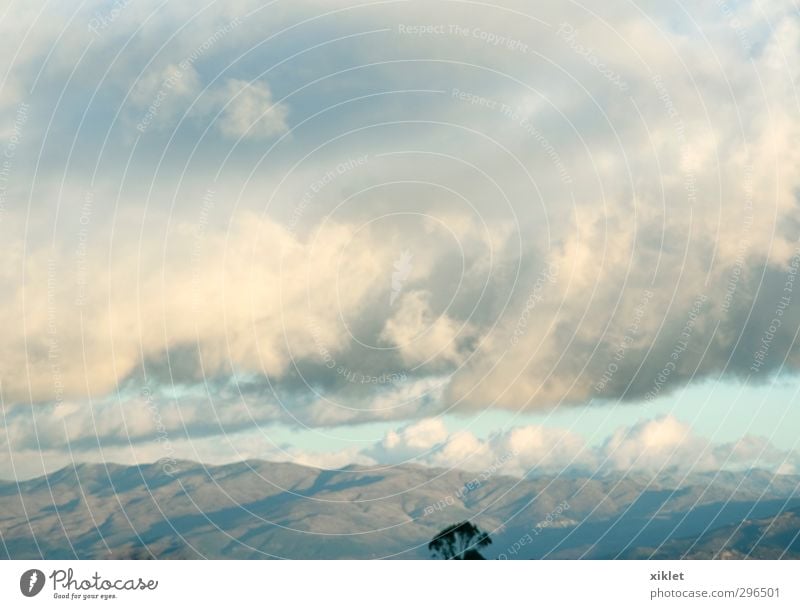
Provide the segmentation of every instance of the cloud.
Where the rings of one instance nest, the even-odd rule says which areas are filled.
[[[435,317],[429,303],[430,295],[420,291],[414,291],[401,296],[397,312],[386,323],[379,338],[398,349],[405,364],[415,366],[432,362],[442,361],[452,364],[459,364],[464,358],[464,350],[459,347],[459,341],[468,341],[470,337],[469,328],[459,327],[458,323],[444,314]]]
[[[4,407],[62,408],[72,430],[87,422],[89,398],[120,403],[97,418],[98,433],[125,439],[124,411],[134,438],[146,437],[149,422],[138,410],[143,385],[160,397],[184,389],[193,397],[186,414],[204,439],[215,432],[196,423],[217,413],[228,431],[274,420],[321,427],[358,422],[423,419],[449,410],[499,408],[523,410],[661,398],[694,381],[745,377],[757,382],[798,370],[797,222],[800,120],[793,86],[799,75],[798,19],[790,3],[736,4],[728,22],[713,5],[680,15],[655,2],[643,13],[610,6],[598,17],[559,3],[544,3],[533,16],[525,3],[465,9],[362,7],[312,21],[315,28],[278,36],[284,27],[321,14],[313,2],[229,24],[259,3],[240,2],[198,13],[194,7],[169,6],[142,24],[153,3],[136,2],[98,34],[87,29],[98,3],[62,33],[54,20],[19,9],[31,36],[3,36],[10,100],[29,90],[30,117],[8,181],[2,226],[7,252],[0,266],[0,370]],[[675,450],[688,456],[680,426],[664,421],[612,440],[607,456],[617,468],[635,463],[641,447],[659,463]],[[582,450],[574,437],[557,442],[530,428],[504,440],[528,461],[563,462],[562,445]],[[467,25],[467,35],[409,35],[396,26],[418,20]],[[445,462],[493,448],[463,434],[433,451]],[[270,145],[262,151],[232,146],[239,137]],[[395,277],[403,251],[413,254],[410,271]],[[625,92],[598,65],[603,64],[625,80]],[[653,432],[675,444],[647,445]],[[5,104],[5,125],[13,125],[14,106]],[[57,438],[63,430],[43,424],[48,437]],[[179,419],[177,409],[163,414],[173,426]],[[401,435],[398,454],[411,450]],[[135,128],[150,113],[144,133]]]
[[[230,78],[221,85],[212,84],[203,88],[200,76],[194,65],[184,61],[180,65],[170,64],[160,70],[152,70],[138,80],[131,94],[130,103],[137,111],[136,129],[143,133],[152,126],[162,130],[177,128],[182,120],[213,120],[216,128],[223,137],[234,139],[268,139],[286,133],[289,128],[286,121],[289,111],[287,105],[272,101],[271,91],[265,82],[248,82]]]
[[[609,469],[626,471],[632,469],[642,469],[652,471],[674,467],[705,471],[716,469],[719,464],[709,452],[709,443],[695,436],[688,425],[669,415],[664,417],[643,422],[627,429],[619,429],[605,442],[602,451],[607,460]],[[744,461],[749,465],[753,461]]]
[[[441,419],[426,418],[395,431],[389,431],[380,443],[370,453],[379,462],[398,462],[418,458],[447,440],[450,435]]]
[[[288,132],[287,117],[289,108],[284,104],[274,102],[268,85],[263,82],[250,83],[230,78],[222,89],[212,93],[212,102],[221,107],[221,115],[217,122],[217,127],[222,135],[229,138],[266,139]]]
[[[161,69],[152,70],[140,78],[136,83],[131,93],[131,104],[139,110],[137,128],[142,133],[151,126],[161,129],[174,128],[177,122],[186,111],[191,103],[198,95],[202,88],[199,74],[192,65],[181,66],[174,64],[170,64]]]
[[[786,473],[798,465],[800,457],[795,451],[776,449],[765,437],[747,436],[732,443],[714,443],[696,434],[689,425],[669,414],[617,429],[597,447],[588,446],[581,436],[569,430],[538,425],[526,425],[496,432],[483,440],[465,429],[449,433],[438,419],[425,419],[388,433],[376,447],[362,453],[380,463],[415,462],[430,466],[478,471],[490,468],[516,477],[579,472],[588,475],[605,475],[612,472],[641,472],[652,475],[669,473],[683,475],[700,472],[762,468],[776,470]]]
[[[603,475],[613,472],[641,472],[652,475],[669,473],[683,475],[700,472],[761,468],[788,473],[800,465],[800,456],[796,451],[776,449],[766,438],[751,435],[731,443],[715,443],[695,433],[689,425],[668,414],[619,428],[597,447],[588,446],[582,437],[569,430],[537,425],[521,426],[498,432],[483,440],[464,430],[436,437],[435,442],[419,443],[414,447],[414,461],[432,466],[478,471],[492,467],[507,475],[518,476],[580,472],[586,475]],[[386,455],[378,461],[400,462]],[[408,453],[401,453],[398,457],[408,458]]]
[[[149,364],[155,377],[171,365],[172,381],[189,380],[202,383],[204,377],[233,372],[241,367],[251,372],[280,376],[290,369],[293,359],[322,361],[324,352],[338,353],[344,341],[343,329],[331,317],[328,303],[337,299],[337,287],[343,288],[338,298],[340,310],[345,313],[361,303],[370,286],[343,276],[338,287],[328,279],[337,275],[336,253],[350,235],[349,227],[332,225],[318,234],[313,254],[285,228],[270,221],[247,217],[238,222],[230,235],[204,230],[203,222],[180,224],[166,246],[170,253],[163,263],[145,259],[157,252],[138,252],[119,240],[110,267],[105,268],[100,258],[75,256],[72,252],[45,250],[29,253],[24,263],[25,292],[10,290],[0,306],[0,317],[10,330],[0,350],[0,372],[4,380],[5,399],[13,402],[28,394],[36,402],[85,396],[87,389],[102,395]],[[350,258],[349,265],[360,279],[376,272],[374,255],[362,257],[362,265]],[[9,288],[19,282],[20,269],[6,266],[0,279]],[[81,265],[83,281],[76,281],[75,264]],[[318,297],[308,302],[307,289]],[[162,269],[153,276],[152,263]],[[24,326],[10,320],[24,318]],[[28,368],[30,377],[17,374]],[[229,293],[224,284],[235,286]]]
[[[260,421],[259,430],[253,430],[259,415],[255,409],[244,415],[241,409],[207,409],[151,407],[144,401],[138,410],[126,412],[124,428],[115,414],[118,405],[103,406],[90,417],[85,409],[62,407],[59,417],[29,411],[13,413],[7,421],[8,435],[0,441],[0,449],[10,450],[21,478],[41,473],[41,454],[46,464],[45,471],[51,471],[71,461],[116,461],[133,463],[185,458],[206,463],[225,463],[255,458],[329,469],[344,469],[352,465],[383,467],[405,464],[523,477],[570,475],[597,476],[625,473],[637,473],[653,477],[668,475],[682,477],[704,472],[737,471],[758,468],[785,475],[800,471],[800,455],[794,450],[778,449],[763,437],[749,435],[732,443],[715,443],[695,433],[688,424],[669,415],[641,421],[618,429],[597,446],[588,445],[582,437],[571,430],[540,425],[528,425],[499,430],[482,439],[466,429],[450,431],[440,418],[428,417],[386,432],[380,440],[371,443],[357,442],[338,450],[313,450],[273,441],[268,419]],[[254,416],[248,425],[236,426],[234,417]],[[10,463],[0,469],[0,477],[13,477]]]

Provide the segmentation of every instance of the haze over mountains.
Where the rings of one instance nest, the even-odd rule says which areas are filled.
[[[183,460],[172,477],[158,465],[83,464],[28,481],[0,481],[0,557],[17,559],[70,558],[428,558],[427,543],[445,525],[468,519],[490,533],[494,543],[483,551],[486,558],[692,558],[800,558],[798,538],[800,475],[777,475],[760,470],[695,474],[686,479],[678,472],[658,476],[657,481],[643,474],[622,474],[591,478],[575,474],[529,479],[446,470],[410,465],[375,468],[353,466],[344,471],[322,470],[293,464],[250,461],[211,467]]]

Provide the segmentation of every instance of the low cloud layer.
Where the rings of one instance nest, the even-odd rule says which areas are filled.
[[[194,432],[187,435],[184,425],[197,426],[191,416],[181,419],[144,407],[137,415],[125,417],[125,430],[119,429],[115,417],[101,411],[91,420],[83,420],[77,411],[65,413],[62,425],[51,424],[52,417],[39,417],[35,432],[28,416],[11,421],[9,444],[1,447],[15,456],[0,472],[2,478],[31,477],[77,462],[101,460],[129,463],[157,462],[177,468],[176,462],[187,459],[207,463],[226,463],[249,459],[263,459],[329,469],[346,469],[355,465],[380,468],[404,464],[523,477],[547,475],[580,475],[590,477],[629,472],[649,476],[690,477],[694,473],[764,469],[779,475],[800,472],[800,453],[775,447],[764,437],[748,434],[733,442],[714,442],[695,433],[687,423],[667,415],[619,428],[597,445],[588,445],[582,435],[566,429],[539,425],[519,426],[480,437],[467,430],[451,432],[441,419],[426,418],[385,433],[380,441],[352,443],[348,448],[333,451],[311,450],[272,441],[269,433],[252,433],[252,425],[237,428],[232,421],[209,423],[208,434]],[[212,428],[216,423],[228,428],[222,441]],[[157,417],[155,433],[151,431],[153,417]]]

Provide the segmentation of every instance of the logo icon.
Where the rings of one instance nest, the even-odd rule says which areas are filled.
[[[27,597],[32,597],[37,595],[43,589],[45,582],[45,575],[41,570],[35,569],[30,569],[23,573],[20,579],[20,589],[23,595]]]

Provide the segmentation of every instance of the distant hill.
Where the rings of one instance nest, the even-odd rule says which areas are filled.
[[[589,478],[579,475],[519,479],[495,475],[482,482],[475,473],[410,465],[376,468],[353,466],[343,471],[329,471],[285,463],[250,461],[220,466],[206,466],[192,462],[179,462],[177,476],[166,475],[158,465],[85,464],[60,470],[48,476],[20,482],[0,481],[0,557],[17,559],[60,558],[427,558],[426,543],[443,527],[462,520],[471,520],[491,534],[494,543],[481,552],[488,558],[628,558],[649,556],[656,548],[658,558],[673,558],[705,552],[713,555],[729,531],[745,520],[725,549],[735,556],[771,557],[797,528],[800,476],[776,476],[764,471],[694,475],[687,479],[675,474],[661,477],[658,483],[641,474]]]
[[[795,508],[768,518],[749,519],[737,524],[716,528],[696,538],[670,540],[659,548],[639,548],[626,554],[626,558],[640,558],[669,559],[674,558],[699,559],[800,559],[800,509]]]

